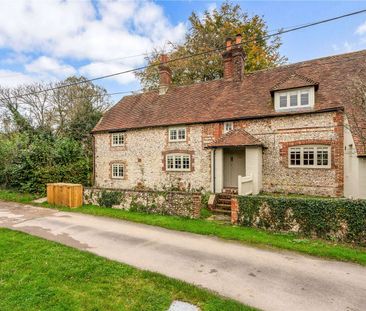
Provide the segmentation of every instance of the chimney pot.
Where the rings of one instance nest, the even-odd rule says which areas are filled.
[[[168,56],[165,54],[161,54],[160,57],[160,61],[163,65],[163,63],[167,63],[168,61]]]
[[[232,45],[232,38],[228,37],[226,40],[226,50],[230,50]]]
[[[236,45],[237,45],[241,44],[242,40],[242,35],[241,34],[237,34],[236,37],[236,43],[235,41]]]

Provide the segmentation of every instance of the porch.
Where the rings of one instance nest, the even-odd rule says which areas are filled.
[[[262,187],[262,144],[254,137],[242,129],[227,133],[215,142],[209,145],[209,148],[212,148],[211,159],[211,189],[213,193],[237,194],[242,195],[258,194]]]

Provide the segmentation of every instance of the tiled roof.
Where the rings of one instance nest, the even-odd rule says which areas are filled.
[[[243,129],[238,129],[229,132],[222,136],[220,138],[213,142],[208,145],[209,148],[218,147],[225,147],[252,146],[259,146],[263,144],[257,139]]]
[[[276,91],[302,87],[311,86],[317,86],[319,83],[307,77],[300,75],[296,73],[293,73],[287,77],[282,81],[281,81],[271,88],[271,91]]]
[[[291,83],[295,80],[313,83],[319,83],[316,95],[316,102],[313,111],[320,111],[340,107],[347,107],[350,102],[347,98],[347,85],[365,63],[366,57],[366,50],[318,59],[278,67],[245,74],[241,82],[235,82],[223,79],[184,86],[171,86],[165,95],[159,95],[157,90],[125,97],[107,112],[94,129],[93,132],[111,131],[160,126],[198,123],[282,115],[284,113],[275,112],[271,90],[280,83]]]

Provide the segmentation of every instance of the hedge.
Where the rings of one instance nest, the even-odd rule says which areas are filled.
[[[278,197],[272,196],[238,196],[239,210],[238,223],[244,226],[255,227],[277,231],[287,232],[292,231],[307,236],[329,239],[339,241],[349,242],[361,245],[366,245],[366,200],[335,199],[327,198]]]

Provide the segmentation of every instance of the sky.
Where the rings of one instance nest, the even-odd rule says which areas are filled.
[[[71,0],[0,0],[0,86],[13,87],[24,83],[59,81],[71,75],[81,75],[91,78],[127,70],[145,65],[144,53],[148,53],[154,49],[164,47],[168,41],[181,43],[189,26],[188,19],[193,10],[200,15],[206,10],[211,10],[220,6],[221,1],[165,1]],[[282,55],[287,57],[290,63],[331,55],[366,49],[366,13],[280,36],[283,44],[279,50]],[[252,16],[256,14],[262,16],[267,23],[270,32],[274,32],[281,28],[286,28],[337,16],[366,8],[366,1],[238,1],[242,8]],[[137,90],[141,87],[133,73],[96,81],[110,93]],[[116,101],[123,95],[115,95],[112,100]]]

